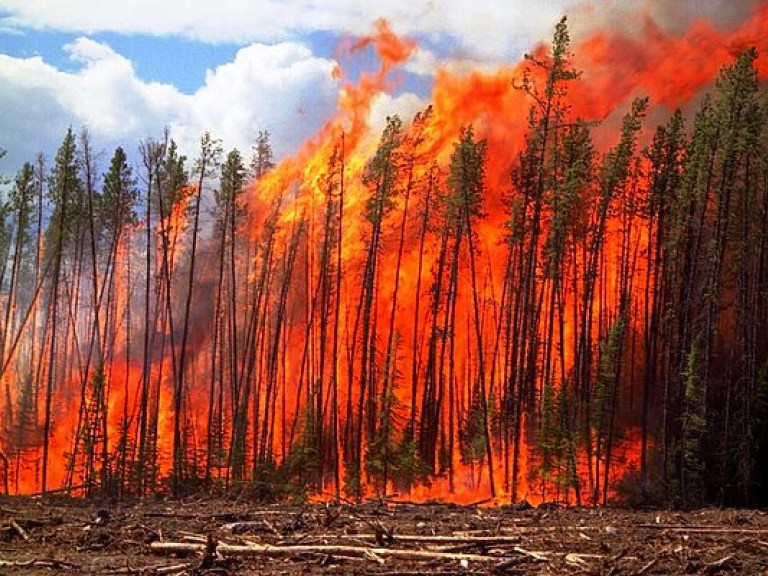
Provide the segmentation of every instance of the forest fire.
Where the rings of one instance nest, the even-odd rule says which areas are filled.
[[[764,6],[730,32],[696,20],[681,36],[665,32],[650,19],[631,35],[599,30],[571,46],[565,19],[557,25],[552,45],[538,47],[522,62],[491,73],[436,71],[430,104],[411,120],[390,116],[384,126],[370,124],[371,110],[418,47],[378,20],[374,34],[351,43],[349,53],[375,49],[380,67],[342,84],[337,114],[293,156],[273,165],[266,133],[258,141],[250,180],[238,152],[225,156],[207,134],[191,174],[170,138],[141,142],[143,190],[135,191],[124,159],[114,160],[101,191],[72,163],[77,185],[64,175],[76,144],[71,131],[58,154],[50,187],[54,201],[49,231],[35,234],[31,214],[43,182],[34,169],[16,179],[19,235],[9,250],[12,264],[0,299],[6,327],[2,342],[3,426],[0,442],[6,493],[68,492],[143,495],[157,491],[246,490],[269,497],[306,490],[314,498],[382,496],[413,500],[603,504],[622,490],[684,504],[710,497],[704,469],[735,490],[724,497],[747,500],[760,481],[758,428],[768,422],[765,390],[768,343],[758,329],[766,317],[768,177],[764,78],[768,8]],[[214,224],[207,230],[198,223],[206,194],[211,197]],[[710,433],[722,425],[725,439]]]

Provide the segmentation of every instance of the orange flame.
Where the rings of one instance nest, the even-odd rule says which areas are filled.
[[[359,338],[355,326],[365,265],[365,246],[370,234],[365,212],[369,189],[364,183],[364,170],[376,148],[378,135],[368,119],[376,98],[393,87],[393,74],[416,50],[416,42],[398,37],[384,20],[378,20],[373,35],[360,38],[349,47],[350,54],[374,47],[380,61],[378,70],[362,73],[356,84],[347,81],[341,68],[334,69],[334,77],[342,80],[337,113],[294,155],[285,159],[247,191],[250,250],[272,263],[262,307],[255,313],[244,300],[233,317],[243,324],[227,327],[244,341],[252,319],[260,346],[254,350],[258,386],[247,410],[252,419],[269,418],[265,431],[249,427],[247,442],[251,463],[260,434],[268,435],[269,453],[278,460],[286,460],[299,432],[308,430],[310,374],[319,382],[337,379],[337,397],[332,400],[338,403],[337,426],[344,426],[348,414],[355,415],[362,392],[345,380],[361,363],[351,352]],[[404,190],[410,176],[416,183],[406,216],[404,194],[396,198],[392,216],[385,221],[376,284],[380,292],[371,308],[381,330],[374,338],[378,347],[371,364],[377,375],[383,375],[385,330],[396,282],[400,288],[394,326],[394,374],[418,360],[422,372],[427,345],[425,328],[433,318],[429,306],[430,273],[438,264],[439,231],[429,230],[423,251],[419,238],[432,166],[437,166],[433,196],[446,187],[446,169],[462,126],[472,125],[487,145],[484,209],[487,217],[477,224],[478,281],[482,289],[483,338],[493,341],[507,247],[502,241],[510,168],[525,144],[531,96],[512,87],[527,65],[521,62],[490,74],[478,72],[458,76],[442,68],[436,71],[431,99],[432,111],[421,126],[407,125],[402,135],[419,161],[408,177],[402,175],[397,185]],[[638,37],[601,30],[575,45],[576,67],[585,70],[581,86],[569,95],[572,116],[602,120],[621,110],[629,98],[645,92],[657,106],[670,107],[686,104],[713,81],[718,71],[739,48],[752,43],[767,52],[768,7],[763,7],[734,31],[720,33],[706,22],[696,21],[680,37],[667,34],[647,18]],[[457,289],[454,380],[443,384],[456,396],[454,405],[442,404],[437,413],[454,475],[409,487],[408,499],[443,499],[467,504],[487,500],[491,486],[486,456],[464,463],[456,431],[458,420],[469,418],[478,355],[489,366],[502,364],[488,344],[478,354],[470,324],[474,312],[466,276],[461,278]],[[328,318],[317,319],[322,289],[319,247],[327,234],[325,212],[336,201],[344,219],[339,260],[344,276],[337,293],[324,294],[338,309],[341,338],[335,369],[319,357],[320,332]],[[109,367],[108,422],[111,454],[126,450],[119,439],[138,434],[137,410],[143,374],[135,359],[114,354]],[[184,423],[190,431],[190,453],[206,452],[209,422],[211,365],[209,324],[197,327],[187,392],[189,409]],[[55,459],[49,475],[49,486],[61,486],[77,423],[79,379],[71,376],[56,392],[50,450]],[[149,377],[158,407],[158,449],[161,475],[170,472],[173,407],[170,351],[154,355]],[[519,441],[518,495],[536,503],[552,492],[554,482],[536,475],[536,431],[525,422]],[[593,311],[615,317],[619,306],[619,242],[607,243],[599,288],[608,296]],[[638,431],[628,424],[624,440],[618,441],[610,477],[617,478],[639,465]],[[574,363],[575,296],[564,295],[565,334],[556,337],[553,346],[563,348],[565,361]],[[180,261],[186,204],[175,204],[165,225],[173,241],[170,262]],[[22,452],[28,463],[17,470],[16,492],[34,492],[39,485],[39,471],[28,462],[40,452],[35,446]],[[220,384],[220,430],[226,438],[232,437],[238,398]],[[497,502],[510,497],[509,462],[503,462],[499,445],[494,441],[494,480]],[[649,242],[639,225],[611,219],[606,228],[611,241],[627,230],[629,246],[645,246]],[[403,375],[393,393],[400,417],[422,402],[420,387],[414,397]],[[256,264],[241,257],[249,284],[242,297],[255,299]],[[235,380],[248,364],[234,362],[222,371]],[[290,248],[303,233],[303,243],[293,256],[295,271],[288,270]],[[116,300],[116,309],[126,309],[133,296],[124,290]],[[328,168],[335,149],[343,160],[343,168]],[[21,385],[15,385],[12,407],[21,403]],[[274,226],[272,253],[266,249],[269,226]],[[579,477],[591,476],[580,456]],[[18,382],[21,376],[9,371],[3,381]],[[378,489],[372,481],[361,488],[370,495]],[[216,274],[212,266],[201,275],[207,282]],[[638,285],[646,272],[638,264],[635,270]],[[398,252],[401,219],[404,242],[401,256]],[[277,313],[283,287],[287,304]],[[759,63],[761,75],[768,74],[764,60]],[[323,478],[326,490],[334,484],[332,478]],[[391,481],[384,489],[391,493],[398,490]],[[313,393],[329,394],[323,384]],[[538,47],[537,58],[545,56],[545,48]],[[279,365],[269,371],[270,357]],[[338,182],[329,184],[333,169]],[[38,406],[36,423],[43,417]]]

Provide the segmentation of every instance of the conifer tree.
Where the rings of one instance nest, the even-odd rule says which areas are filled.
[[[349,485],[353,487],[361,485],[359,476],[363,467],[364,441],[371,441],[376,437],[380,399],[378,381],[377,351],[376,342],[378,337],[374,303],[377,290],[378,269],[383,240],[384,220],[394,207],[394,198],[399,192],[398,183],[401,166],[399,149],[402,142],[402,121],[398,116],[388,118],[377,149],[364,171],[363,182],[370,190],[365,207],[365,217],[369,226],[366,242],[366,253],[359,305],[355,316],[354,339],[360,334],[359,376],[357,410],[354,418],[355,428],[349,453],[352,474]],[[353,412],[348,411],[348,422],[350,422]]]
[[[124,151],[121,147],[117,147],[113,154],[108,171],[103,176],[103,186],[98,217],[100,229],[105,236],[107,256],[101,290],[106,300],[105,337],[105,354],[109,359],[110,366],[117,362],[119,356],[122,352],[128,365],[130,361],[131,330],[130,315],[130,249],[131,229],[137,222],[136,205],[138,197],[136,182]],[[127,374],[117,374],[110,372],[109,376],[116,380],[115,385],[120,385],[119,377],[123,378],[123,401],[120,430],[117,445],[117,463],[116,476],[119,494],[123,493],[127,483],[128,456],[129,448],[132,444],[130,434],[131,415],[129,381]],[[124,293],[128,295],[125,313],[117,308],[121,252],[126,254],[123,264],[127,283]],[[125,350],[114,350],[115,343],[118,339],[119,326],[123,326]]]
[[[486,142],[475,140],[473,128],[470,126],[462,129],[451,158],[451,168],[447,183],[451,193],[448,197],[448,209],[455,226],[455,247],[453,267],[457,271],[459,264],[458,260],[462,239],[466,236],[471,289],[473,326],[476,349],[477,375],[473,378],[475,383],[471,390],[473,399],[477,402],[476,409],[479,413],[480,426],[471,442],[477,442],[481,437],[484,448],[484,456],[488,470],[491,497],[495,497],[494,464],[490,433],[485,350],[483,342],[483,335],[476,264],[476,256],[479,248],[474,227],[476,220],[484,216],[483,203],[485,184]],[[452,273],[452,293],[455,299],[458,289],[456,273]]]
[[[80,180],[75,137],[71,127],[66,133],[58,150],[53,168],[49,193],[53,206],[53,212],[46,240],[46,258],[54,262],[50,280],[47,321],[48,341],[48,360],[46,368],[46,384],[44,400],[44,412],[41,473],[41,491],[44,495],[48,489],[48,481],[49,451],[52,428],[54,395],[58,373],[58,343],[60,287],[65,250],[72,238],[73,231],[70,218],[76,217],[76,198],[82,193],[82,184]]]
[[[8,229],[8,238],[4,240],[10,244],[11,236],[13,249],[11,263],[11,269],[6,298],[6,305],[3,316],[3,329],[0,335],[0,369],[4,369],[6,362],[10,360],[9,348],[12,336],[17,330],[16,323],[18,312],[21,308],[18,293],[21,287],[22,266],[29,256],[31,234],[30,230],[33,216],[33,205],[36,186],[34,168],[30,163],[25,163],[15,179],[13,187],[10,192],[7,206],[0,206],[0,227],[4,227],[3,212],[7,211],[13,217],[15,225],[13,232]],[[5,377],[5,370],[1,370],[0,382],[4,382],[4,402],[3,411],[5,423],[4,428],[10,429],[14,426],[15,410],[12,402],[10,378]],[[4,242],[0,230],[0,245]],[[18,415],[23,418],[27,418],[31,415]]]
[[[567,19],[563,17],[555,27],[551,49],[544,59],[526,54],[527,67],[517,88],[523,90],[532,101],[524,147],[511,170],[514,192],[509,198],[508,251],[505,274],[504,365],[504,380],[501,397],[502,411],[506,424],[502,432],[506,452],[512,444],[511,469],[505,465],[505,475],[512,501],[517,499],[520,468],[520,448],[523,443],[523,421],[527,416],[532,431],[534,427],[536,387],[545,385],[548,377],[554,377],[552,365],[554,358],[552,343],[555,335],[555,303],[562,295],[559,290],[563,274],[561,269],[572,216],[578,213],[579,197],[589,185],[593,154],[589,126],[571,118],[568,96],[572,83],[580,77],[580,72],[573,68]],[[544,347],[545,363],[541,380],[537,381],[536,358],[539,353],[542,318],[540,313],[546,290],[549,290],[549,314],[546,318]],[[543,224],[550,211],[553,219],[549,237],[543,238],[546,230]],[[559,324],[561,336],[564,321],[561,302]],[[547,282],[538,283],[542,266]],[[561,379],[566,361],[561,356]]]
[[[236,272],[237,230],[243,217],[242,195],[244,191],[246,171],[240,152],[234,148],[227,155],[222,167],[218,190],[214,191],[214,221],[213,234],[218,237],[218,270],[211,350],[211,368],[207,418],[208,432],[206,444],[206,479],[210,482],[214,469],[225,467],[226,455],[225,441],[226,396],[233,393],[237,372],[237,330],[236,323],[237,313]]]

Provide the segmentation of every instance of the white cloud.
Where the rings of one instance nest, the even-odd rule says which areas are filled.
[[[209,0],[187,0],[183,2],[144,0],[123,1],[113,0],[79,0],[57,1],[3,0],[4,17],[0,17],[0,28],[47,29],[87,34],[104,31],[128,34],[176,35],[208,42],[231,42],[235,43],[270,42],[296,38],[314,31],[348,34],[363,34],[369,31],[374,20],[381,17],[388,19],[397,33],[418,36],[426,41],[439,43],[454,52],[453,56],[496,60],[516,58],[534,42],[549,35],[554,24],[561,14],[581,4],[583,0],[549,0],[545,2],[532,2],[524,0],[390,0],[386,2],[366,3],[359,0],[325,0],[318,2],[303,0],[230,0],[226,4]]]
[[[205,126],[216,127],[217,135],[229,142],[236,143],[241,149],[254,140],[258,130],[269,129],[275,140],[277,153],[292,151],[334,111],[337,86],[331,75],[336,62],[314,57],[308,48],[290,42],[273,46],[255,44],[240,50],[233,61],[207,73],[205,85],[192,96],[194,105],[186,110],[193,116],[184,123],[189,126]]]
[[[181,105],[181,96],[173,87],[156,84],[146,84],[137,78],[132,63],[103,44],[84,38],[80,38],[65,47],[72,60],[83,64],[83,68],[77,73],[57,73],[52,79],[56,100],[94,134],[110,140],[136,134],[139,130],[160,125]]]
[[[372,104],[370,112],[370,123],[373,129],[372,131],[378,139],[378,134],[386,125],[386,120],[388,116],[398,115],[406,123],[410,122],[414,115],[425,108],[429,102],[413,93],[404,93],[394,97],[386,93],[382,93],[376,98]]]
[[[145,82],[138,77],[131,62],[104,44],[85,38],[80,38],[65,47],[72,61],[81,64],[76,72],[60,71],[39,58],[15,58],[0,54],[0,147],[9,150],[0,171],[13,171],[24,161],[33,159],[37,151],[43,150],[51,157],[69,125],[77,130],[87,126],[97,146],[108,150],[119,144],[132,153],[140,140],[152,135],[159,136],[165,126],[170,126],[172,135],[191,158],[196,154],[198,139],[205,129],[222,139],[225,148],[238,147],[247,156],[258,130],[270,130],[276,153],[281,154],[294,150],[301,141],[313,133],[335,108],[337,85],[331,74],[335,61],[315,57],[307,47],[298,44],[252,45],[240,49],[233,61],[208,72],[204,85],[192,95],[184,94],[171,85]]]

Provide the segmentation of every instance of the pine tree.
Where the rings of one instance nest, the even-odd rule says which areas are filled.
[[[448,198],[448,208],[451,219],[456,223],[454,242],[456,247],[454,255],[454,270],[459,266],[458,256],[462,240],[466,236],[473,309],[472,314],[475,342],[477,349],[477,374],[471,394],[477,405],[481,426],[470,442],[474,443],[482,439],[484,446],[484,455],[488,470],[491,497],[495,497],[494,461],[490,435],[485,348],[483,342],[476,261],[476,255],[479,248],[474,228],[475,221],[484,216],[483,209],[485,182],[486,142],[476,140],[471,126],[461,130],[459,140],[454,146],[449,177],[447,183],[451,193]],[[454,305],[457,291],[456,275],[452,273],[453,283]]]
[[[246,172],[240,152],[235,148],[229,152],[221,169],[219,188],[214,191],[214,223],[213,234],[218,236],[218,271],[211,354],[211,369],[208,405],[206,456],[206,479],[210,482],[214,469],[221,469],[226,465],[225,428],[227,391],[233,395],[236,384],[237,370],[237,316],[236,269],[237,231],[243,218],[244,209],[242,203]]]
[[[363,182],[370,190],[365,207],[365,216],[369,227],[359,306],[355,317],[354,338],[360,332],[359,386],[355,430],[348,456],[353,466],[347,469],[359,475],[363,470],[364,438],[369,442],[376,437],[381,398],[379,394],[377,360],[377,330],[374,302],[377,291],[378,268],[381,250],[384,221],[394,208],[394,199],[399,192],[398,183],[400,172],[400,148],[402,141],[402,122],[398,116],[388,118],[376,152],[366,167],[363,176]],[[351,486],[360,485],[359,478],[352,478]]]
[[[103,186],[98,217],[100,230],[104,234],[108,253],[101,290],[106,294],[105,343],[105,354],[110,360],[110,365],[116,363],[119,352],[124,352],[127,365],[130,361],[131,326],[130,321],[130,296],[125,304],[126,308],[124,351],[112,349],[118,337],[118,327],[123,323],[118,310],[118,299],[116,294],[119,285],[120,259],[121,250],[130,246],[131,228],[139,222],[136,210],[138,195],[132,169],[127,162],[127,157],[122,147],[117,147],[113,154],[108,171],[103,175]],[[116,385],[119,385],[119,376],[123,377],[123,403],[119,438],[117,444],[117,468],[115,472],[119,493],[122,494],[126,487],[128,471],[128,457],[132,416],[128,375],[111,373]],[[124,266],[129,267],[130,251],[125,249],[128,254]],[[130,283],[130,273],[126,272],[126,277]],[[130,294],[130,290],[126,286],[125,293]]]
[[[251,177],[257,180],[261,178],[275,166],[273,152],[270,140],[270,135],[268,131],[259,131],[256,139],[256,143],[253,147],[252,153],[252,157],[250,165]]]
[[[678,108],[666,124],[658,127],[651,145],[643,153],[648,162],[648,189],[642,209],[648,228],[647,270],[643,292],[643,348],[645,356],[641,408],[641,456],[640,469],[644,490],[648,491],[650,487],[649,453],[650,449],[653,406],[656,402],[662,402],[661,437],[657,438],[665,455],[669,430],[664,415],[668,406],[669,386],[669,355],[664,352],[664,344],[671,345],[669,341],[671,297],[674,275],[671,271],[675,261],[676,247],[668,240],[675,225],[676,197],[683,178],[683,161],[685,145],[684,117]],[[663,383],[663,390],[654,389]]]
[[[600,357],[595,382],[595,387],[592,398],[593,406],[590,411],[592,419],[592,428],[594,432],[594,449],[596,470],[592,498],[595,505],[600,502],[601,494],[601,487],[600,466],[604,464],[605,468],[602,490],[602,504],[606,504],[608,485],[610,458],[609,457],[613,435],[615,408],[619,392],[619,381],[622,358],[622,350],[626,321],[624,316],[619,316],[608,331],[604,339],[600,344]]]
[[[153,212],[157,210],[153,197],[157,195],[161,169],[165,147],[164,143],[151,139],[140,142],[139,149],[144,169],[143,180],[146,186],[146,204],[144,221],[145,229],[145,241],[144,250],[145,256],[144,279],[143,357],[141,387],[138,404],[138,434],[137,458],[133,468],[135,475],[133,479],[137,493],[143,495],[154,482],[155,456],[153,440],[156,434],[156,420],[153,416],[153,389],[151,379],[152,353],[155,324],[151,312],[152,308],[151,303],[153,292],[152,282],[153,272]]]
[[[80,180],[75,137],[71,127],[66,133],[57,153],[51,179],[49,193],[54,209],[46,240],[46,257],[54,263],[50,281],[47,328],[50,335],[48,339],[48,357],[44,406],[43,438],[41,472],[41,491],[44,495],[48,489],[49,448],[52,428],[55,385],[58,374],[58,340],[60,287],[65,249],[72,238],[73,230],[71,225],[72,221],[76,221],[77,211],[76,198],[82,193],[82,184]]]
[[[624,116],[619,144],[605,155],[599,177],[596,205],[589,231],[583,284],[580,295],[581,305],[580,331],[575,354],[575,372],[578,383],[576,387],[585,408],[583,425],[590,480],[595,491],[593,495],[596,505],[600,480],[600,442],[593,442],[592,431],[593,384],[600,375],[594,375],[592,345],[595,323],[595,300],[599,297],[598,293],[601,259],[606,241],[606,229],[612,204],[630,178],[632,161],[641,124],[648,107],[648,98],[641,98],[633,102],[631,111]],[[619,314],[623,314],[627,302],[620,302]]]
[[[573,68],[567,19],[562,18],[555,28],[551,49],[544,59],[526,54],[527,67],[517,88],[523,90],[531,101],[525,145],[512,170],[513,194],[509,196],[508,253],[505,269],[503,335],[504,380],[501,396],[503,422],[502,438],[505,452],[512,446],[511,458],[505,457],[505,478],[512,500],[517,500],[520,469],[520,449],[523,442],[523,420],[528,418],[531,431],[534,427],[537,386],[544,386],[553,373],[553,340],[556,327],[553,302],[561,298],[559,328],[562,336],[564,321],[561,295],[558,290],[563,274],[561,270],[571,216],[578,210],[578,198],[589,185],[593,152],[588,125],[573,120],[567,97],[572,83],[580,77],[580,72]],[[545,318],[544,367],[538,382],[536,364],[541,345],[540,338],[542,322]],[[553,223],[549,237],[545,239],[544,221],[551,210]],[[546,290],[550,293],[548,315],[540,314]],[[547,281],[539,284],[542,266]],[[562,379],[565,360],[560,357]],[[511,460],[511,470],[506,463]]]
[[[692,507],[703,503],[705,474],[703,458],[703,438],[707,428],[706,407],[701,373],[703,360],[700,339],[696,338],[687,356],[686,367],[682,375],[684,387],[684,402],[681,416],[682,436],[679,451],[678,475],[680,484],[680,497],[684,507]]]
[[[8,231],[7,241],[10,245],[10,237],[13,236],[13,253],[4,314],[3,328],[0,339],[0,382],[4,381],[4,405],[3,410],[5,426],[11,428],[14,424],[15,410],[12,402],[10,378],[5,378],[5,365],[11,360],[9,352],[11,337],[17,330],[16,324],[18,312],[21,308],[18,294],[22,284],[23,263],[29,255],[33,204],[36,186],[34,168],[30,163],[25,163],[15,179],[13,187],[10,192],[8,206],[0,206],[0,228],[5,227],[4,216],[5,211],[13,215],[15,222],[15,229],[12,234]],[[0,229],[0,244],[3,243],[3,231]],[[2,251],[2,246],[0,246],[0,258]]]

